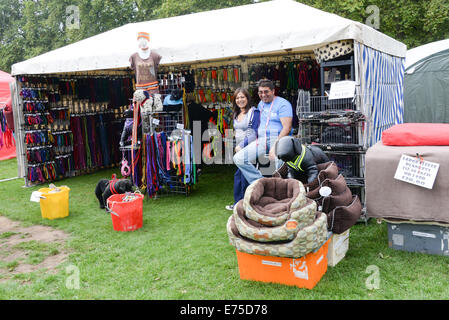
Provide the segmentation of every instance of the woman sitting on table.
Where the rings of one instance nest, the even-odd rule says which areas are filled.
[[[254,107],[250,107],[250,96],[248,91],[244,88],[237,88],[232,98],[233,108],[233,125],[235,132],[235,138],[236,144],[235,151],[236,153],[253,141],[257,139],[257,132],[260,121],[260,111]],[[243,198],[246,189],[249,184],[241,171],[237,168],[234,178],[234,204],[225,206],[227,210],[233,210],[235,204]]]

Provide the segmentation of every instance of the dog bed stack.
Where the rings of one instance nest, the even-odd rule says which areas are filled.
[[[323,212],[327,215],[328,229],[334,233],[339,234],[343,233],[354,225],[360,217],[362,208],[360,200],[357,195],[352,195],[351,191],[347,185],[345,179],[338,171],[337,165],[333,162],[329,162],[318,165],[319,173],[317,179],[305,186],[308,190],[306,197],[313,200],[317,203],[319,210]],[[323,191],[327,188],[327,192]]]
[[[227,229],[230,243],[239,251],[244,253],[268,256],[297,258],[302,257],[323,245],[327,238],[327,215],[317,210],[317,203],[306,197],[305,187],[300,181],[293,179],[271,178],[261,178],[248,187],[242,200],[238,202],[234,208],[234,212],[228,220]]]

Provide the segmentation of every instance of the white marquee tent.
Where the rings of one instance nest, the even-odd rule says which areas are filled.
[[[129,56],[137,50],[136,34],[141,31],[150,32],[150,46],[164,57],[160,64],[171,64],[218,59],[235,56],[282,52],[286,49],[297,51],[311,50],[317,46],[339,40],[352,39],[370,48],[398,57],[405,57],[407,46],[366,25],[289,0],[276,0],[266,2],[223,9],[137,23],[131,23],[16,64],[12,65],[12,75],[58,73],[80,71],[125,68],[129,65]]]
[[[403,122],[403,82],[406,45],[364,24],[313,8],[292,0],[274,0],[264,2],[150,21],[128,24],[13,65],[12,76],[57,74],[65,77],[76,72],[83,73],[95,70],[97,75],[106,74],[108,70],[128,70],[130,55],[137,51],[137,34],[142,31],[150,33],[150,47],[162,56],[161,65],[187,65],[195,63],[222,61],[228,59],[297,53],[312,53],[314,49],[339,40],[354,40],[354,69],[357,93],[361,101],[360,105],[370,114],[369,141],[369,147],[380,140],[382,131],[395,124]],[[17,80],[12,86],[15,119],[24,119],[18,115],[21,111],[20,84]],[[23,148],[19,143],[18,162]]]

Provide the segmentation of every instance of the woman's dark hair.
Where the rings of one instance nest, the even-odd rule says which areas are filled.
[[[243,93],[245,96],[247,100],[247,104],[245,108],[245,109],[247,112],[250,108],[250,96],[248,90],[244,88],[237,88],[235,91],[233,97],[232,95],[233,113],[233,118],[235,119],[239,115],[241,111],[239,107],[237,106],[236,102],[236,98],[239,93]]]

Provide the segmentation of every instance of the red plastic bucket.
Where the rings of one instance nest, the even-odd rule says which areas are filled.
[[[113,226],[114,231],[133,231],[138,229],[142,227],[143,223],[143,216],[142,211],[144,194],[136,193],[131,194],[115,194],[110,196],[107,200],[107,209],[111,214]]]

